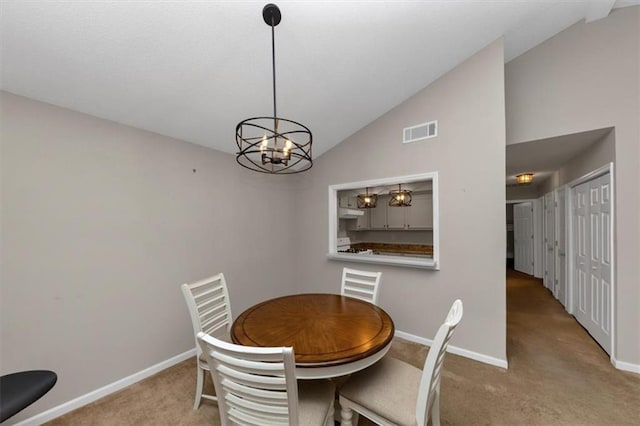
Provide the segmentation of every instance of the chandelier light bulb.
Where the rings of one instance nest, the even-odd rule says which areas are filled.
[[[266,133],[263,137],[260,147],[260,151],[263,152],[265,151],[268,145],[268,141]]]

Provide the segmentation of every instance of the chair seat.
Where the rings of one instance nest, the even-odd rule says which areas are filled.
[[[324,425],[326,417],[332,406],[335,396],[335,386],[330,380],[298,380],[299,420],[299,425]]]
[[[433,426],[440,426],[440,380],[443,362],[450,338],[463,316],[463,303],[457,298],[452,305],[443,324],[439,328],[431,345],[422,370],[391,357],[386,357],[375,365],[352,376],[339,392],[339,400],[342,405],[341,414],[342,424],[351,426],[354,411],[382,425],[425,426],[431,420]]]
[[[36,401],[47,393],[55,384],[57,380],[57,376],[54,372],[46,370],[31,370],[0,376],[0,423],[9,418]]]
[[[384,413],[386,418],[391,422],[399,425],[410,426],[416,425],[416,406],[420,382],[422,375],[422,370],[390,356],[386,356],[376,364],[360,372],[353,374],[348,381],[340,390],[340,394],[351,401],[375,413]]]

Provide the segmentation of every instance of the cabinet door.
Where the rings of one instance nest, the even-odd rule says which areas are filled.
[[[387,211],[387,229],[405,229],[405,214],[406,210],[411,207],[393,207],[389,206],[385,203]]]
[[[432,194],[417,194],[412,196],[412,206],[406,208],[406,224],[408,229],[420,228],[425,229],[433,229],[433,209]]]
[[[386,211],[386,207],[388,200],[388,198],[384,196],[380,196],[377,205],[377,207],[370,209],[370,229],[386,229],[387,222]]]
[[[357,206],[356,201],[356,197],[351,197],[343,196],[339,198],[339,206],[345,208],[354,208]]]
[[[364,230],[369,229],[369,211],[372,209],[363,209],[364,214],[362,216],[358,216],[357,220],[356,221],[356,229],[359,230]]]

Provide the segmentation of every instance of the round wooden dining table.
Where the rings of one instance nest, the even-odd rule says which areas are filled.
[[[234,322],[231,329],[231,338],[234,343],[246,346],[263,347],[293,346],[296,363],[296,375],[298,379],[309,379],[332,378],[350,374],[368,367],[383,357],[390,348],[395,329],[392,319],[383,309],[365,301],[345,296],[330,294],[301,294],[272,299],[258,304],[244,311]]]

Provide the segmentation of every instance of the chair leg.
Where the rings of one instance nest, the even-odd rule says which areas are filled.
[[[334,417],[335,415],[335,406],[336,405],[332,404],[326,418],[325,425],[326,426],[333,426],[335,423]]]
[[[204,385],[204,376],[205,372],[198,364],[197,367],[197,378],[195,398],[194,406],[194,410],[197,410],[199,407],[201,402],[203,389]]]
[[[439,392],[435,392],[434,395],[434,401],[431,410],[431,414],[432,426],[440,426],[440,417],[439,396]]]
[[[353,421],[353,410],[341,401],[342,402],[341,407],[341,420],[340,425],[343,426],[353,426],[352,419]]]

